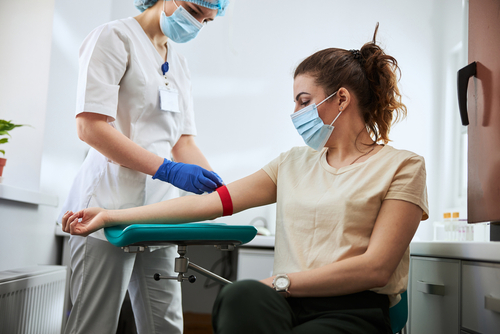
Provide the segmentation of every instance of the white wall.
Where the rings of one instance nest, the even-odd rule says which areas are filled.
[[[52,46],[52,52],[50,62],[50,77],[48,93],[46,123],[46,131],[43,146],[43,151],[41,187],[43,191],[56,193],[59,197],[61,206],[67,196],[72,180],[84,159],[88,149],[87,145],[78,139],[75,127],[75,117],[76,93],[78,70],[78,60],[80,44],[89,32],[96,27],[110,20],[112,5],[110,1],[87,0],[83,2],[77,1],[55,0],[55,7],[53,19]]]
[[[252,173],[290,147],[303,144],[292,125],[289,116],[293,111],[292,78],[293,69],[302,59],[318,50],[329,47],[357,49],[371,39],[376,22],[381,22],[377,41],[392,55],[398,59],[402,72],[401,86],[409,112],[408,118],[392,130],[393,146],[411,150],[426,157],[432,222],[439,217],[439,203],[440,153],[434,149],[440,145],[442,119],[438,117],[442,104],[443,60],[454,41],[448,42],[448,35],[456,29],[457,8],[461,8],[461,0],[432,1],[364,0],[345,2],[326,0],[251,1],[232,0],[227,15],[206,26],[197,39],[177,47],[188,59],[192,74],[198,130],[197,142],[217,172],[228,182]],[[0,1],[0,18],[5,29],[0,32],[0,70],[0,117],[35,126],[15,130],[12,144],[4,145],[9,157],[6,182],[57,195],[61,205],[67,196],[71,182],[85,155],[87,148],[75,135],[74,114],[79,45],[91,29],[106,21],[139,14],[130,0],[73,1],[57,0],[28,0],[21,3]],[[11,260],[2,259],[0,269],[29,265],[33,263],[53,263],[57,257],[53,226],[58,213],[57,208],[25,206],[0,199],[0,243],[3,250],[16,249]],[[247,223],[256,216],[262,216],[271,221],[275,211],[271,206],[223,219],[232,223]],[[430,239],[429,224],[424,223],[417,234],[419,238]],[[53,33],[50,37],[53,11]]]
[[[31,128],[26,127],[14,129],[10,143],[3,145],[8,160],[5,169],[5,183],[33,190],[39,190],[41,160],[42,152],[49,71],[50,47],[52,28],[53,0],[46,0],[40,1],[28,0],[23,3],[12,1],[0,1],[0,18],[3,28],[0,32],[0,70],[2,74],[0,80],[0,115],[2,119],[12,120],[18,124],[30,124]]]
[[[54,0],[28,0],[24,1],[0,1],[0,21],[3,25],[0,34],[0,118],[14,121],[19,124],[28,124],[32,126],[19,128],[12,131],[10,143],[1,146],[6,152],[7,164],[4,170],[4,184],[38,192],[40,185],[40,177],[49,75],[49,68]],[[0,199],[0,270],[39,264],[51,264],[57,262],[58,252],[57,243],[54,234],[54,215],[56,208],[9,201]]]

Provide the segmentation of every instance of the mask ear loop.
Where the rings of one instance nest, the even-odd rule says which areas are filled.
[[[165,12],[165,5],[166,1],[169,1],[167,0],[163,0],[163,12]],[[172,0],[172,1],[177,8],[178,10],[179,6],[176,4],[175,0]]]
[[[342,112],[342,108],[341,108],[338,115],[337,115],[330,125],[331,127],[333,124],[341,114]]]
[[[318,108],[321,104],[322,104],[327,100],[329,99],[337,93],[339,91],[337,91],[335,92],[326,98],[317,105]]]
[[[337,94],[338,91],[335,92],[326,98],[317,105],[318,108],[321,104],[322,104],[327,100],[336,94]],[[340,108],[340,112],[339,113],[335,118],[330,125],[331,126],[332,126],[334,122],[335,122],[342,112],[342,108]]]

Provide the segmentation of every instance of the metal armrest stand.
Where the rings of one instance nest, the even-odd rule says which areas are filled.
[[[232,282],[212,272],[189,261],[189,258],[185,257],[187,250],[187,244],[177,244],[177,251],[179,255],[175,260],[174,271],[179,274],[176,276],[163,276],[157,272],[153,277],[157,282],[161,279],[171,279],[179,281],[177,282],[182,282],[186,280],[191,283],[196,282],[196,276],[192,275],[188,276],[185,275],[189,268],[223,285],[232,284]],[[131,245],[129,246],[121,247],[126,253],[136,253],[145,251],[148,245]],[[235,244],[214,244],[214,246],[222,251],[233,251]],[[200,245],[205,243],[196,243]]]

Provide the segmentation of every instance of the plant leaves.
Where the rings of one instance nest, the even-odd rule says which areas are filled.
[[[27,126],[28,125],[20,124],[15,124],[11,121],[1,120],[0,118],[0,132],[7,132],[12,130],[17,127]]]
[[[15,124],[11,122],[13,121],[8,121],[0,119],[0,135],[12,137],[11,136],[9,132],[15,128],[24,126],[28,126],[30,125],[20,124]],[[4,144],[8,142],[10,138],[0,138],[0,144]],[[0,154],[1,152],[4,156],[5,155],[5,151],[0,149]]]

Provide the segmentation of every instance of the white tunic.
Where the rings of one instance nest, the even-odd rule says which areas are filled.
[[[172,148],[183,134],[196,135],[191,87],[190,74],[185,59],[175,51],[171,43],[168,43],[168,61],[170,69],[167,74],[170,89],[177,90],[179,94],[178,101],[180,112],[162,111],[160,107],[159,86],[165,87],[165,81],[161,69],[164,59],[157,51],[140,25],[134,18],[127,18],[102,25],[90,33],[83,43],[80,52],[80,64],[76,114],[91,112],[108,116],[108,122],[123,134],[142,147],[162,157],[170,158]],[[76,211],[89,207],[100,207],[108,209],[116,209],[134,207],[157,202],[178,196],[178,189],[168,183],[158,180],[153,180],[151,176],[117,165],[92,148],[89,153],[75,179],[68,198],[63,208],[62,213],[68,210]],[[101,230],[91,235],[106,240]]]

